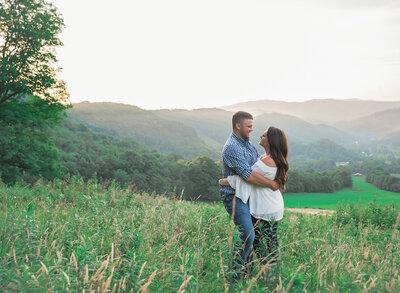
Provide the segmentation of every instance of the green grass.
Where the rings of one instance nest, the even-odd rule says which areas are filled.
[[[284,219],[279,222],[280,259],[277,268],[269,274],[264,272],[266,265],[255,259],[253,273],[237,284],[231,284],[224,279],[232,254],[232,244],[237,237],[237,233],[221,203],[211,204],[184,201],[134,192],[129,188],[121,188],[115,184],[105,186],[93,180],[85,184],[80,178],[72,178],[67,181],[57,181],[47,185],[39,183],[32,187],[21,185],[10,187],[0,183],[0,292],[7,292],[142,292],[205,292],[364,292],[370,290],[377,292],[400,292],[400,246],[398,210],[392,206],[371,205],[361,211],[354,205],[338,208],[338,214],[331,217],[285,213]]]
[[[343,203],[350,202],[359,203],[359,194],[361,194],[361,200],[363,207],[375,199],[377,203],[388,203],[393,202],[398,205],[400,205],[400,194],[392,192],[381,190],[371,184],[364,182],[365,178],[364,176],[361,177],[353,177],[353,187],[350,189],[345,189],[332,193],[300,193],[284,194],[285,207],[300,208],[308,207],[309,208],[335,209],[338,203]]]

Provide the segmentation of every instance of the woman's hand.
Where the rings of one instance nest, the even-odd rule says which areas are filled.
[[[221,187],[225,186],[229,186],[230,185],[227,179],[228,178],[222,178],[224,179],[219,179],[219,180],[218,182]]]

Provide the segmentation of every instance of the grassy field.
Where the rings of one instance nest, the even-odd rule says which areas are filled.
[[[302,193],[284,194],[285,206],[288,207],[305,207],[312,208],[335,209],[338,203],[354,202],[358,204],[359,200],[359,194],[361,194],[361,201],[364,206],[375,199],[377,203],[388,203],[393,202],[400,206],[400,194],[392,192],[381,190],[368,183],[364,182],[365,178],[364,176],[362,177],[353,177],[353,188],[341,190],[334,193]]]
[[[237,233],[222,205],[187,202],[134,192],[130,189],[122,189],[114,184],[106,187],[93,180],[85,184],[81,179],[73,178],[68,181],[58,181],[47,185],[39,183],[32,187],[20,185],[9,187],[0,183],[0,292],[229,292],[368,292],[400,292],[400,263],[399,210],[392,206],[369,205],[360,211],[353,205],[340,208],[334,216],[318,216],[286,213],[279,226],[280,251],[281,257],[275,270],[269,271],[269,267],[259,260],[255,260],[253,272],[239,283],[231,284],[225,277]]]

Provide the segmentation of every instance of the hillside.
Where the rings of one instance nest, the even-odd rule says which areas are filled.
[[[163,153],[176,153],[183,156],[188,159],[203,155],[208,156],[215,159],[219,158],[219,151],[209,146],[199,137],[194,129],[179,122],[167,120],[160,117],[149,111],[143,110],[135,106],[112,103],[94,103],[84,102],[82,103],[74,104],[72,109],[68,110],[68,113],[71,118],[84,123],[91,128],[98,131],[104,131],[112,135],[120,137],[133,137],[151,149],[155,149]]]
[[[207,143],[212,146],[214,146],[220,150],[228,137],[232,131],[231,122],[233,112],[229,112],[221,109],[213,108],[207,108],[203,109],[187,110],[180,109],[168,110],[164,109],[151,112],[162,118],[172,121],[180,122],[195,129],[199,136]]]
[[[264,114],[254,117],[254,134],[261,134],[270,126],[275,126],[285,131],[290,142],[297,143],[310,143],[322,139],[329,139],[343,145],[352,145],[354,141],[354,137],[346,132],[327,125],[319,124],[312,124],[301,119],[293,116],[283,114],[272,113],[268,114]]]
[[[290,162],[294,163],[297,162],[301,163],[310,162],[317,160],[323,160],[327,161],[331,160],[334,162],[360,161],[364,159],[364,157],[362,154],[345,148],[328,139],[321,139],[309,144],[304,144],[290,143],[289,156]]]
[[[203,201],[216,201],[220,198],[218,186],[215,179],[221,177],[221,167],[208,157],[199,157],[185,162],[180,155],[173,154],[165,155],[148,148],[131,137],[119,138],[100,132],[94,132],[84,125],[67,118],[62,125],[54,129],[50,133],[60,154],[60,160],[66,176],[80,176],[85,182],[95,178],[102,182],[109,182],[113,180],[123,185],[133,185],[141,191],[168,194],[175,192],[179,192],[183,199],[190,200],[195,197]]]
[[[356,99],[350,100],[322,99],[312,100],[302,102],[288,102],[265,100],[245,102],[223,107],[222,108],[229,111],[233,111],[242,110],[250,112],[255,115],[259,115],[265,113],[281,113],[296,116],[311,122],[319,122],[332,123],[343,120],[351,120],[372,114],[376,112],[391,109],[396,107],[400,107],[400,102],[384,102],[361,100]]]
[[[379,137],[383,137],[397,131],[400,131],[400,108],[395,108],[387,110],[378,112],[373,114],[341,123],[341,125],[353,131],[358,132],[362,132],[366,134],[375,136]]]

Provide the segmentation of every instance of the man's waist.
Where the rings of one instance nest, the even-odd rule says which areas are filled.
[[[235,194],[235,189],[234,189],[230,186],[223,186],[220,191],[221,196],[224,196],[231,195]]]

